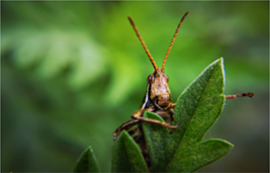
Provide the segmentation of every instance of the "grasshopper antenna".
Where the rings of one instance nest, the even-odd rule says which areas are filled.
[[[135,24],[131,18],[132,17],[128,17],[128,18],[130,22],[133,27],[133,28],[136,33],[136,34],[140,41],[150,60],[152,64],[156,71],[158,68],[154,60],[147,47],[145,43],[140,35],[136,26],[135,25]]]
[[[184,20],[189,13],[189,11],[187,11],[182,18],[179,24],[178,25],[178,26],[172,40],[165,56],[162,66],[162,71],[164,71],[166,61],[171,49],[176,37],[179,30]]]

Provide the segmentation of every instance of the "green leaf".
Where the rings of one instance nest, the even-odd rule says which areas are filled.
[[[233,146],[232,144],[220,139],[211,139],[201,142],[205,134],[208,130],[215,122],[221,113],[225,99],[223,94],[224,86],[223,58],[220,58],[208,66],[184,91],[180,96],[177,101],[175,109],[175,124],[179,125],[179,129],[169,131],[165,128],[159,125],[148,123],[143,123],[143,128],[149,151],[152,167],[152,172],[190,172],[195,171],[204,166],[216,160],[229,153]],[[161,117],[151,112],[145,112],[144,117],[154,119],[161,121],[165,121]]]
[[[215,122],[220,115],[222,111],[225,99],[223,94],[225,77],[224,78],[223,59],[220,58],[208,66],[183,92],[178,99],[175,108],[175,119],[174,123],[179,125],[179,129],[167,131],[168,129],[157,124],[147,123],[143,122],[143,129],[148,147],[150,159],[151,159],[151,172],[192,172],[197,170],[204,166],[213,162],[229,153],[233,146],[232,144],[220,139],[210,139],[202,142],[203,137],[208,130]],[[140,165],[135,162],[141,163],[143,160],[139,148],[126,131],[119,138],[114,150],[113,167],[119,167],[116,169],[112,169],[116,172],[131,172],[130,167]],[[146,111],[143,117],[158,120],[164,122],[162,118],[154,113]],[[136,151],[139,157],[136,158],[126,153],[132,152],[132,144]],[[124,136],[128,142],[124,142]],[[116,152],[115,150],[121,150]]]
[[[146,140],[148,145],[149,153],[151,160],[152,172],[164,172],[166,167],[166,166],[171,159],[175,151],[176,145],[176,143],[172,138],[168,132],[168,129],[156,124],[148,123],[143,123],[143,128]],[[159,116],[158,115],[151,112],[146,111],[144,114],[144,117],[147,118],[158,120],[164,122],[164,120]]]
[[[114,145],[113,151],[112,162],[112,172],[147,172],[147,168],[143,157],[139,147],[132,138],[126,131],[123,131],[118,137]]]
[[[225,99],[223,94],[224,86],[224,80],[223,59],[221,58],[211,64],[190,84],[183,92],[177,100],[175,111],[175,122],[180,125],[173,135],[178,137],[179,143],[185,135],[198,142],[201,141],[204,135],[207,131],[214,123],[220,114],[222,110]]]
[[[76,164],[74,168],[74,172],[100,172],[99,166],[98,166],[96,158],[90,145],[81,155]]]
[[[185,148],[181,148],[181,153],[178,153],[176,157],[177,157],[177,161],[174,163],[178,163],[169,165],[169,169],[167,170],[172,170],[175,172],[193,172],[211,163],[229,153],[233,146],[233,145],[229,143],[226,141],[219,139],[210,139],[205,141],[198,143],[200,144],[187,146]]]
[[[175,120],[179,127],[172,135],[178,145],[174,158],[170,162],[167,168],[167,171],[182,172],[182,171],[187,172],[195,171],[203,166],[212,162],[227,154],[232,149],[232,145],[224,141],[218,140],[212,140],[201,142],[205,134],[218,118],[222,111],[225,99],[223,94],[224,86],[224,80],[223,59],[221,58],[211,64],[200,74],[198,78],[194,80],[180,96],[177,101],[175,109]]]

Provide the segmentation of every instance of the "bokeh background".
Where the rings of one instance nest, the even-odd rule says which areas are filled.
[[[115,129],[124,122],[130,119],[130,115],[139,108],[146,90],[146,78],[154,70],[126,16],[132,17],[158,66],[160,67],[177,25],[185,12],[190,11],[179,32],[166,64],[165,71],[170,78],[170,86],[173,102],[188,85],[200,74],[202,70],[215,60],[223,56],[226,74],[225,95],[246,92],[255,92],[253,99],[243,98],[227,101],[223,113],[217,122],[206,135],[205,138],[222,138],[236,145],[231,153],[218,161],[200,170],[204,172],[230,171],[257,172],[268,171],[269,157],[269,8],[269,2],[129,2],[102,2],[2,2],[1,9],[1,154],[2,171],[27,172],[70,172],[79,156],[90,144],[93,148],[102,171],[109,172],[111,165],[111,153],[113,145],[112,134]]]

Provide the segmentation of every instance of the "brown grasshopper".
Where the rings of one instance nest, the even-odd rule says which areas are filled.
[[[133,138],[140,147],[143,155],[147,164],[149,171],[151,168],[151,162],[149,156],[147,145],[144,137],[144,133],[142,129],[142,122],[146,122],[160,125],[169,129],[177,129],[179,125],[172,125],[174,118],[174,111],[175,103],[171,103],[171,95],[170,90],[168,84],[169,78],[164,72],[165,64],[170,51],[179,30],[185,18],[189,12],[186,12],[178,25],[175,33],[165,56],[161,69],[157,67],[157,66],[152,56],[147,48],[134,23],[132,19],[129,16],[128,18],[136,33],[136,34],[145,50],[154,68],[154,72],[148,76],[147,81],[148,85],[147,86],[147,90],[142,103],[141,108],[131,115],[132,120],[127,121],[117,128],[113,134],[114,141],[116,140],[118,135],[124,130],[127,130],[128,132]],[[165,122],[160,121],[152,119],[144,118],[143,115],[145,111],[153,112],[163,118]],[[225,98],[228,99],[233,99],[239,97],[247,97],[245,96],[251,97],[255,94],[252,93],[241,93],[243,94],[231,95],[226,95]],[[135,124],[138,124],[138,128],[133,128],[135,129],[130,130]]]

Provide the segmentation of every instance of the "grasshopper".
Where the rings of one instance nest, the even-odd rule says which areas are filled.
[[[134,30],[142,45],[152,64],[154,68],[154,72],[148,76],[147,81],[147,90],[141,105],[141,108],[131,115],[132,120],[127,121],[117,128],[113,134],[114,141],[116,141],[117,137],[123,130],[127,130],[128,132],[133,138],[138,145],[139,145],[149,170],[151,169],[151,161],[149,157],[148,148],[144,137],[144,133],[142,127],[142,122],[146,122],[160,125],[169,129],[177,129],[179,125],[172,125],[174,118],[174,108],[176,103],[171,103],[171,95],[170,90],[168,85],[169,77],[164,73],[165,65],[166,61],[176,37],[179,30],[184,20],[189,12],[186,12],[178,25],[164,59],[163,61],[162,68],[158,68],[153,58],[140,35],[136,26],[132,19],[129,16],[128,18]],[[142,117],[145,111],[153,112],[163,118],[165,122],[160,121]],[[251,93],[241,93],[243,94],[231,95],[226,95],[225,98],[228,99],[234,99],[238,97],[251,97],[255,94]],[[131,129],[131,128],[138,123],[138,127]]]

